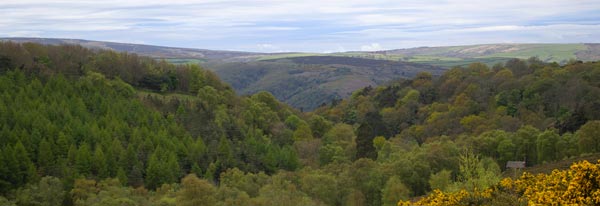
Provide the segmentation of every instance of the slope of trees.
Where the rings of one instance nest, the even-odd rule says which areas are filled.
[[[401,200],[431,194],[447,199],[469,197],[471,202],[514,200],[514,193],[489,196],[488,189],[497,187],[505,162],[512,160],[526,160],[529,166],[600,151],[597,132],[600,127],[600,63],[573,63],[563,66],[543,63],[535,59],[515,60],[489,68],[482,64],[473,64],[465,68],[455,68],[438,77],[423,72],[412,79],[399,81],[378,88],[368,87],[355,92],[348,100],[336,101],[311,113],[301,113],[278,101],[268,92],[241,97],[212,73],[194,65],[175,65],[129,54],[106,51],[94,51],[75,46],[48,46],[2,42],[0,46],[0,205],[372,205],[395,205]],[[527,193],[519,190],[521,196]]]
[[[16,197],[16,189],[38,181],[41,177],[52,176],[60,179],[63,187],[69,191],[80,177],[100,181],[108,178],[118,178],[118,185],[141,186],[154,190],[164,184],[178,182],[184,174],[195,173],[208,179],[212,182],[217,182],[222,171],[236,167],[246,171],[273,173],[281,169],[294,170],[299,167],[298,155],[293,148],[292,129],[287,127],[282,120],[295,113],[292,109],[278,102],[269,93],[261,93],[245,98],[236,97],[233,91],[213,74],[196,66],[175,66],[132,55],[107,51],[91,51],[77,46],[44,46],[33,44],[2,43],[0,51],[5,60],[0,77],[0,123],[1,127],[0,150],[0,194]],[[134,75],[128,64],[143,66],[136,75],[147,73],[161,78],[182,71],[182,76],[175,75],[170,81],[178,84],[161,85],[161,92],[175,91],[184,94],[182,98],[172,98],[166,101],[166,95],[136,91],[135,88],[153,91],[155,83],[148,84],[147,78],[136,79],[127,75]]]
[[[438,78],[433,78],[429,73],[422,73],[412,80],[403,80],[384,87],[374,88],[368,87],[354,93],[353,97],[333,106],[322,108],[316,112],[331,120],[358,125],[358,129],[375,125],[379,126],[377,134],[367,133],[358,134],[358,139],[369,138],[380,135],[389,140],[397,139],[408,142],[413,142],[421,146],[445,136],[457,143],[473,148],[477,152],[496,159],[500,164],[510,159],[525,160],[531,165],[564,158],[582,153],[598,152],[595,146],[593,135],[585,131],[593,131],[596,123],[591,123],[577,132],[584,124],[600,118],[600,92],[599,81],[600,63],[573,63],[562,67],[556,64],[545,64],[532,57],[529,61],[515,60],[490,68],[482,64],[473,64],[466,68],[453,68]]]

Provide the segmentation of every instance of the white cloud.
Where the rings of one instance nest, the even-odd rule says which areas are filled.
[[[372,43],[369,45],[365,45],[361,46],[361,50],[364,51],[375,51],[384,50],[384,48],[378,43]]]
[[[337,51],[341,48],[352,50],[383,50],[379,42],[388,49],[416,46],[428,46],[472,43],[517,42],[599,42],[598,36],[600,21],[600,2],[596,0],[533,0],[529,1],[515,0],[494,1],[460,0],[434,0],[430,1],[412,0],[314,0],[292,1],[270,0],[103,0],[1,0],[0,5],[0,36],[73,37],[100,40],[119,39],[132,42],[139,41],[151,44],[219,49],[237,49],[266,51],[287,50],[314,51]],[[264,41],[279,48],[261,47]]]
[[[259,30],[272,31],[288,31],[297,30],[300,28],[294,27],[288,27],[272,26],[268,26],[266,27],[254,27],[253,29]]]
[[[270,53],[275,52],[290,52],[289,50],[285,50],[281,49],[281,47],[276,45],[270,44],[257,44],[256,47],[258,49],[254,51],[257,51]]]
[[[279,48],[271,44],[257,44],[256,47],[257,45],[258,49],[263,50],[269,50],[275,49]]]
[[[356,18],[356,22],[360,23],[362,25],[382,25],[397,24],[416,23],[419,19],[415,17],[399,15],[395,15],[375,14],[369,14],[365,15],[358,15]]]

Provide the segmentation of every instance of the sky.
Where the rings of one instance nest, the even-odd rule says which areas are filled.
[[[68,38],[193,48],[263,52],[320,52],[369,51],[428,46],[444,46],[501,43],[600,43],[600,0],[497,0],[493,1],[475,0],[397,0],[393,1],[375,0],[153,0],[0,0],[0,37]]]

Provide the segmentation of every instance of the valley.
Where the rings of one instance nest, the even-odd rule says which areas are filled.
[[[173,64],[162,60],[130,53],[88,48],[78,45],[54,45],[31,43],[0,42],[0,205],[34,205],[41,201],[53,205],[221,205],[385,205],[464,205],[546,203],[560,201],[566,204],[592,204],[594,200],[577,198],[599,189],[593,184],[583,187],[569,187],[565,185],[598,181],[585,175],[600,173],[600,165],[579,160],[595,160],[600,149],[597,133],[600,126],[600,62],[570,61],[563,65],[548,63],[536,58],[512,59],[491,67],[484,63],[475,63],[450,69],[399,61],[337,56],[314,56],[277,58],[253,62],[231,62],[213,66],[228,66],[214,71],[192,64]],[[257,90],[238,96],[233,87],[281,87],[280,95],[293,95],[293,89],[313,101],[326,97],[323,93],[303,94],[303,85],[351,94],[344,98],[338,97],[308,113],[280,101],[272,93]],[[527,173],[516,179],[503,178],[505,162],[526,159]],[[240,85],[225,83],[218,75],[218,70],[229,72],[229,80]],[[557,185],[546,191],[537,185]],[[381,76],[402,76],[396,79],[385,79]],[[572,198],[564,198],[574,191],[579,192]],[[547,192],[546,196],[538,196],[540,190]],[[333,87],[350,89],[337,91]]]
[[[591,61],[600,59],[600,44],[499,44],[441,47],[425,47],[368,52],[314,53],[263,53],[182,48],[70,39],[24,38],[4,38],[3,41],[30,42],[53,45],[74,44],[93,49],[106,49],[143,55],[177,64],[198,64],[205,68],[213,71],[224,81],[231,85],[240,95],[251,95],[261,91],[268,91],[278,99],[299,109],[310,111],[324,104],[349,97],[355,90],[369,86],[380,86],[392,80],[413,78],[420,71],[429,72],[436,76],[453,67],[466,66],[472,63],[481,62],[491,67],[514,58],[525,59],[536,57],[542,61],[564,64],[571,60]]]

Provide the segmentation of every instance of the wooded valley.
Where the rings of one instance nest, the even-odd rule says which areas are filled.
[[[510,205],[555,203],[554,198],[573,199],[569,203],[600,204],[600,181],[597,177],[598,164],[583,162],[575,164],[570,169],[537,176],[527,173],[518,179],[503,179],[506,161],[524,161],[530,167],[600,152],[600,62],[573,61],[563,64],[542,62],[537,58],[514,59],[492,66],[476,63],[450,69],[439,76],[422,71],[413,78],[396,80],[377,87],[366,87],[353,92],[349,99],[335,99],[311,112],[302,112],[278,101],[272,94],[263,91],[241,97],[213,72],[194,64],[174,64],[134,54],[86,48],[74,45],[57,46],[28,43],[0,42],[0,205],[358,205],[461,205],[476,204]],[[549,185],[556,186],[544,196],[537,192]],[[587,185],[575,191],[569,183]]]

